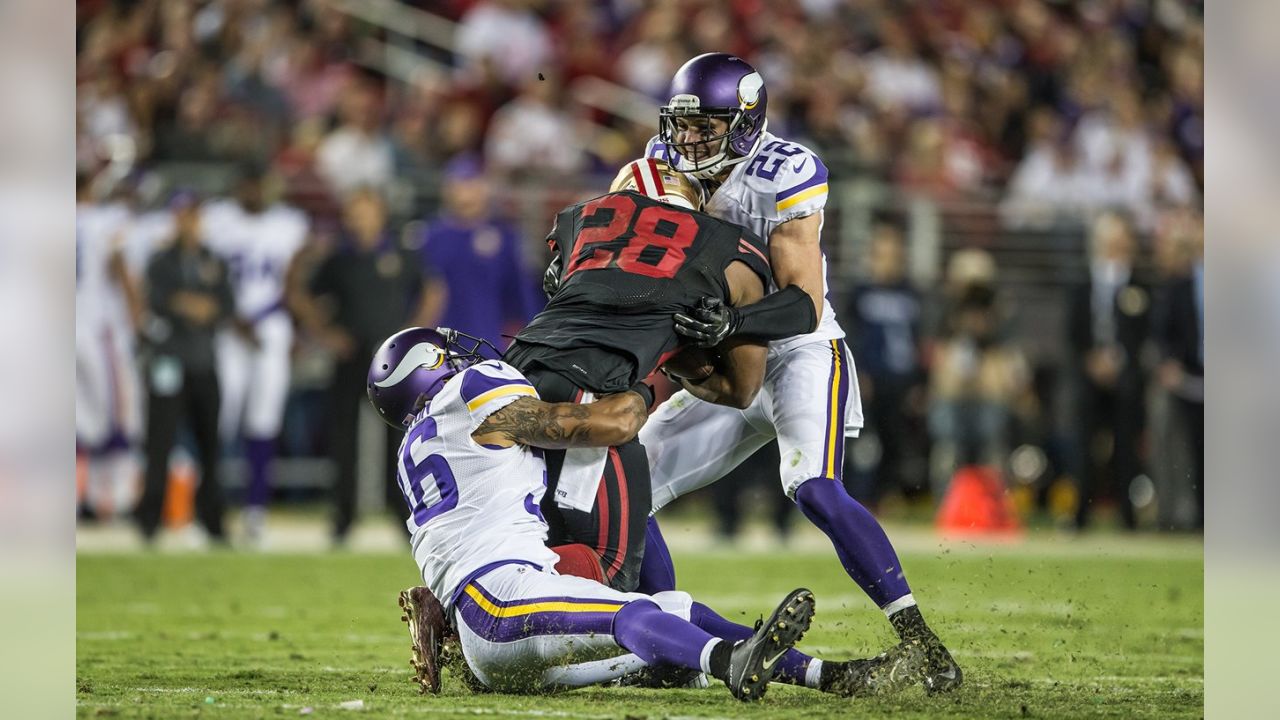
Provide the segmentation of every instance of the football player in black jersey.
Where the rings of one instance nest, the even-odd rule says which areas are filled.
[[[585,401],[601,395],[644,387],[642,380],[685,347],[671,320],[674,313],[691,311],[706,296],[729,305],[746,305],[761,299],[771,277],[765,249],[759,238],[741,227],[701,213],[702,191],[697,183],[658,160],[641,159],[624,166],[607,194],[562,210],[547,240],[556,256],[545,280],[551,301],[516,338],[504,357],[532,381],[544,401]],[[541,504],[552,533],[549,542],[562,557],[561,571],[595,578],[623,592],[637,588],[652,494],[644,447],[634,441],[596,455],[547,451],[548,489]],[[738,407],[749,405],[762,384],[766,347],[757,341],[731,340],[712,352],[713,373],[683,383],[702,400]]]

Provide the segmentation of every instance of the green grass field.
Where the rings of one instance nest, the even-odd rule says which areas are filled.
[[[595,688],[547,697],[473,695],[448,674],[441,697],[420,697],[409,679],[409,642],[396,605],[396,591],[415,582],[415,569],[407,554],[267,555],[79,555],[77,574],[77,704],[81,717],[228,717],[351,716],[341,703],[360,699],[368,716],[619,718],[724,717],[782,718],[877,717],[1055,718],[1078,717],[1155,718],[1201,717],[1203,700],[1202,563],[1198,543],[1142,540],[1134,551],[1117,538],[1114,552],[1104,554],[1038,541],[1022,546],[919,548],[903,553],[904,564],[927,616],[966,670],[966,686],[951,695],[932,699],[916,688],[890,698],[847,700],[776,684],[757,706],[738,704],[718,682],[706,690],[654,691]],[[809,552],[784,554],[676,553],[681,586],[729,617],[750,623],[793,586],[805,585],[817,592],[818,614],[800,649],[836,659],[872,654],[893,641],[889,625],[845,576],[830,553]]]

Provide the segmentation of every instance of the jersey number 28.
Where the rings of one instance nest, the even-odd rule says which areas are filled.
[[[574,256],[564,275],[565,280],[578,271],[614,267],[625,272],[655,278],[672,278],[684,263],[686,251],[697,237],[699,226],[695,218],[677,209],[655,205],[646,207],[638,212],[635,201],[627,195],[616,194],[605,196],[589,203],[583,209],[583,228],[578,235]]]

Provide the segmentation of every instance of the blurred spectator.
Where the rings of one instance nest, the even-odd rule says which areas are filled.
[[[609,43],[611,33],[607,23],[607,10],[594,0],[562,0],[559,5],[557,16],[553,22],[553,44],[558,53],[557,64],[567,86],[577,79],[590,76],[613,80],[614,59]]]
[[[947,261],[944,281],[940,290],[925,307],[925,336],[931,338],[945,337],[951,333],[951,316],[963,297],[971,287],[995,288],[997,279],[995,260],[989,252],[974,247],[955,251]]]
[[[369,360],[383,339],[406,326],[426,324],[439,314],[439,293],[424,281],[418,257],[395,241],[395,235],[388,230],[385,203],[376,191],[366,188],[351,192],[344,206],[344,244],[322,261],[307,285],[299,274],[290,290],[291,304],[302,325],[334,354],[336,362],[331,383],[329,443],[337,470],[333,538],[336,545],[344,544],[355,517],[358,421],[365,396]],[[400,492],[395,457],[402,434],[379,423],[385,434],[385,459],[382,476],[388,510],[400,519],[406,518],[406,507]]]
[[[1014,421],[1021,415],[1027,415],[1034,406],[1029,365],[1022,353],[999,335],[1000,320],[994,288],[982,283],[965,285],[949,314],[949,332],[936,346],[930,379],[929,427],[933,444],[931,462],[934,499],[941,498],[954,472],[967,465],[983,465],[994,468],[1002,468],[1010,448]]]
[[[866,60],[868,80],[868,93],[873,102],[882,109],[905,109],[913,111],[923,111],[937,107],[940,100],[940,87],[936,69],[922,59],[902,19],[887,14],[879,21],[880,48],[869,53]]]
[[[1203,529],[1204,495],[1204,256],[1202,220],[1197,217],[1189,220],[1189,227],[1184,230],[1191,257],[1189,272],[1183,277],[1172,279],[1160,296],[1160,304],[1155,311],[1155,335],[1161,358],[1157,373],[1159,384],[1174,396],[1185,428],[1185,441],[1191,449],[1191,466],[1180,470],[1179,476],[1192,478],[1197,504],[1196,529]]]
[[[552,52],[550,36],[544,23],[530,8],[532,0],[480,0],[464,15],[458,27],[456,39],[456,51],[464,60],[464,71],[475,72],[481,61],[492,61],[503,79],[513,85],[518,85],[538,72],[550,71]]]
[[[289,142],[273,160],[273,172],[283,183],[283,201],[307,213],[314,221],[332,221],[338,216],[337,202],[316,166],[316,153],[323,139],[323,127],[317,119],[299,121],[294,127]]]
[[[449,99],[441,110],[434,126],[430,128],[429,144],[435,162],[440,163],[462,153],[480,152],[483,148],[487,119],[485,109],[480,101],[467,96],[457,96]]]
[[[265,540],[266,511],[271,491],[271,474],[290,381],[290,355],[293,343],[293,324],[285,308],[286,275],[293,269],[294,257],[306,240],[309,230],[307,218],[295,208],[268,202],[263,171],[256,167],[242,168],[233,199],[206,203],[202,220],[209,247],[226,262],[235,299],[235,310],[229,327],[218,335],[216,346],[221,394],[220,430],[224,443],[241,448],[247,465],[244,523],[245,536],[251,546],[261,547]]]
[[[1124,526],[1135,528],[1134,508],[1130,498],[1130,484],[1143,471],[1138,449],[1144,428],[1145,382],[1142,355],[1149,333],[1150,290],[1135,277],[1136,244],[1127,221],[1115,213],[1105,213],[1094,222],[1089,238],[1089,282],[1072,289],[1068,301],[1068,331],[1069,365],[1077,406],[1076,458],[1072,468],[1080,490],[1076,524],[1079,529],[1086,527],[1095,504],[1104,496],[1103,488],[1109,485],[1111,498],[1118,504]]]
[[[1152,171],[1152,147],[1142,113],[1142,106],[1134,88],[1124,87],[1114,89],[1106,106],[1087,112],[1077,123],[1074,133],[1074,141],[1082,164],[1086,171],[1100,176],[1103,180],[1103,191],[1097,201],[1102,205],[1123,208],[1131,214],[1141,211],[1149,200]]]
[[[326,115],[337,105],[344,89],[353,81],[354,72],[344,63],[326,60],[323,56],[319,41],[312,36],[302,35],[292,39],[288,46],[287,54],[277,58],[269,72],[269,81],[284,92],[295,117],[301,120]]]
[[[1194,444],[1188,442],[1187,417],[1175,392],[1160,382],[1157,373],[1157,382],[1149,383],[1147,408],[1151,452],[1149,456],[1148,467],[1156,488],[1157,508],[1157,527],[1162,530],[1187,530],[1195,528],[1199,514],[1197,475],[1191,469],[1196,467]],[[1189,210],[1166,212],[1160,219],[1154,237],[1154,258],[1158,277],[1153,294],[1153,332],[1158,342],[1162,314],[1169,305],[1168,294],[1191,274],[1197,248],[1201,246],[1203,229],[1199,215]]]
[[[440,318],[425,320],[426,324],[455,328],[480,337],[490,338],[501,347],[506,346],[500,339],[504,333],[511,334],[524,326],[542,306],[541,294],[524,259],[521,239],[516,227],[493,214],[490,183],[478,158],[466,155],[451,162],[445,172],[445,209],[441,216],[429,222],[422,236],[422,257],[444,299]]]
[[[235,303],[225,263],[203,245],[199,206],[194,197],[186,193],[174,199],[176,234],[173,245],[154,254],[146,271],[146,295],[150,318],[143,333],[149,346],[144,372],[147,378],[146,461],[144,490],[135,514],[145,541],[152,542],[158,530],[167,489],[170,456],[181,422],[186,419],[194,436],[199,457],[200,483],[195,498],[198,517],[213,541],[225,544],[223,492],[218,474],[219,458],[218,425],[220,397],[214,347],[216,331],[232,317]]]
[[[1009,179],[1006,196],[1001,208],[1006,223],[1014,227],[1046,227],[1079,219],[1085,209],[1091,206],[1097,193],[1075,147],[1064,133],[1062,119],[1056,111],[1042,106],[1032,111],[1027,120],[1028,149]]]
[[[638,30],[635,42],[621,52],[618,58],[616,71],[619,82],[657,101],[666,101],[670,80],[676,70],[687,58],[687,53],[679,41],[681,19],[677,7],[671,3],[660,3],[644,11],[638,21]]]
[[[354,83],[344,92],[340,106],[341,124],[322,141],[316,152],[317,170],[335,192],[345,195],[358,188],[367,187],[385,190],[392,178],[393,160],[391,143],[382,129],[379,102],[375,89],[366,83]]]
[[[873,503],[886,492],[898,489],[910,492],[922,489],[924,479],[908,476],[907,452],[914,444],[913,416],[920,416],[924,410],[925,377],[921,360],[922,298],[906,276],[906,250],[900,227],[882,221],[873,228],[868,262],[870,280],[856,286],[844,311],[840,314],[851,337],[851,350],[857,363],[858,378],[869,430],[873,431],[880,448],[880,456],[875,468],[873,488],[856,494],[861,501]]]
[[[583,149],[586,141],[576,119],[562,107],[557,77],[544,75],[545,79],[529,78],[523,84],[520,95],[497,111],[491,124],[486,143],[486,157],[498,172],[514,176],[557,174],[566,174],[582,168],[585,161]]]
[[[128,102],[124,94],[121,77],[110,68],[97,68],[93,81],[80,84],[77,93],[77,113],[81,120],[81,129],[91,146],[102,156],[107,156],[116,151],[122,141],[135,146],[138,144],[136,121],[130,112]]]

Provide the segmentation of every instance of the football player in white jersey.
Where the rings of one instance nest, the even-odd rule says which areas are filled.
[[[669,664],[707,673],[724,681],[739,700],[760,699],[775,672],[798,653],[791,648],[809,626],[815,602],[809,590],[793,590],[761,627],[739,642],[726,642],[709,630],[728,623],[678,590],[650,595],[620,592],[592,580],[556,573],[558,555],[544,545],[549,529],[538,507],[548,479],[542,449],[614,446],[631,440],[646,419],[646,399],[632,391],[606,396],[592,403],[546,403],[520,371],[496,358],[499,353],[486,342],[449,329],[410,328],[387,338],[372,359],[367,384],[370,401],[389,424],[407,429],[398,457],[398,479],[410,512],[411,547],[425,585],[400,594],[413,640],[416,677],[424,691],[439,691],[437,655],[448,617],[456,627],[464,659],[477,680],[490,689],[509,692],[535,692],[601,683],[651,664]]]
[[[138,282],[154,239],[139,231],[139,220],[125,199],[97,203],[92,197],[89,177],[77,177],[76,253],[76,333],[77,385],[76,424],[77,450],[86,467],[85,502],[101,520],[131,511],[139,490],[140,466],[135,447],[141,431],[142,399],[134,353],[136,332],[143,308]]]
[[[290,379],[290,355],[293,339],[293,325],[284,304],[286,277],[310,230],[305,213],[282,204],[266,205],[260,173],[250,169],[239,179],[234,199],[208,203],[204,208],[202,222],[210,248],[226,261],[236,299],[236,319],[230,328],[219,333],[217,348],[218,373],[221,390],[220,431],[224,442],[242,440],[248,475],[244,517],[246,538],[252,546],[262,544],[266,510],[270,492],[270,468],[275,455]]]
[[[660,109],[660,134],[650,142],[645,155],[662,158],[703,181],[711,195],[703,211],[751,229],[767,241],[776,286],[763,301],[743,309],[719,308],[675,316],[678,330],[709,347],[731,335],[770,342],[764,387],[750,408],[739,410],[699,401],[687,386],[661,406],[639,436],[650,457],[654,511],[679,496],[718,480],[774,437],[779,441],[783,490],[811,521],[828,535],[847,573],[885,613],[904,642],[917,639],[929,648],[931,662],[923,683],[929,693],[955,689],[962,681],[960,668],[920,615],[893,547],[875,518],[846,492],[841,479],[845,436],[856,436],[863,422],[853,361],[827,296],[826,263],[819,241],[828,189],[826,167],[811,150],[767,132],[767,94],[762,76],[741,58],[723,53],[708,53],[689,60],[674,75],[669,103]],[[675,581],[672,569],[659,567],[656,558],[668,559],[655,523],[650,523],[646,562],[654,583],[641,582],[641,589],[664,589]]]

